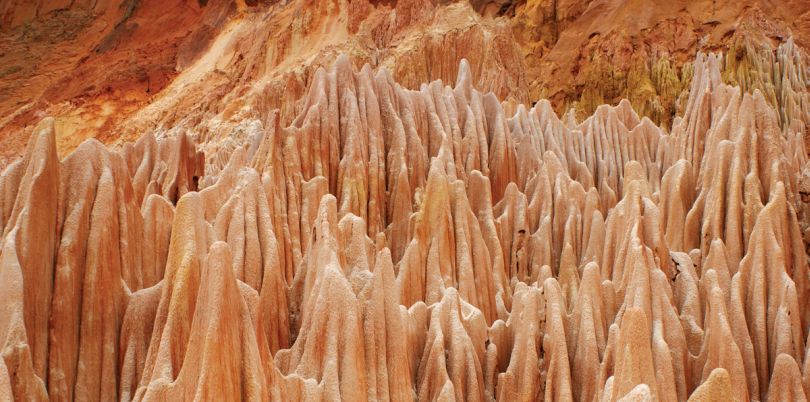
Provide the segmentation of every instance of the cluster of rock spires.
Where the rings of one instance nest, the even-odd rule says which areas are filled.
[[[149,134],[115,152],[90,139],[59,162],[52,119],[37,126],[24,156],[0,175],[0,400],[196,400],[643,401],[804,401],[810,394],[810,278],[804,234],[808,232],[810,183],[804,139],[807,103],[780,115],[758,90],[752,94],[722,83],[719,56],[698,54],[683,114],[668,133],[635,113],[628,102],[602,107],[580,123],[571,114],[560,120],[548,101],[516,107],[473,89],[469,66],[463,61],[454,87],[437,80],[416,90],[403,89],[384,71],[354,70],[346,57],[315,73],[298,115],[289,127],[273,112],[233,137],[193,139],[187,135],[158,139]]]
[[[527,104],[542,98],[549,99],[559,116],[574,108],[578,121],[587,118],[601,105],[629,99],[637,113],[670,130],[673,117],[683,114],[684,91],[691,85],[691,62],[698,51],[729,53],[721,69],[725,82],[741,85],[744,90],[760,88],[768,101],[780,101],[786,58],[773,51],[789,37],[801,48],[810,49],[810,3],[806,0],[661,0],[639,1],[611,0],[292,0],[114,0],[92,1],[56,0],[4,0],[0,8],[0,167],[22,153],[35,125],[45,116],[54,117],[58,152],[65,155],[91,136],[108,145],[134,141],[147,131],[178,128],[221,133],[249,118],[265,116],[268,109],[278,109],[284,127],[303,111],[298,106],[318,68],[331,66],[338,54],[347,54],[354,65],[388,69],[395,81],[411,90],[436,79],[452,82],[457,77],[460,58],[469,59],[474,86],[481,92],[494,92],[499,100]],[[773,97],[769,85],[780,95]]]

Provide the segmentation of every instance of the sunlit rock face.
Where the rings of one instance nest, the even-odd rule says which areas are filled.
[[[491,92],[512,107],[548,99],[559,117],[572,111],[581,122],[603,104],[617,105],[622,99],[630,100],[636,112],[670,131],[675,117],[683,116],[692,76],[694,56],[698,51],[727,53],[720,68],[724,81],[748,91],[759,89],[775,109],[803,110],[805,126],[810,123],[805,99],[797,102],[794,92],[805,92],[806,68],[795,62],[810,45],[810,2],[803,0],[598,0],[12,0],[0,0],[0,169],[21,155],[38,122],[45,116],[54,117],[57,153],[63,158],[89,137],[111,146],[136,141],[142,134],[193,131],[202,141],[236,135],[250,126],[248,119],[264,119],[275,108],[284,127],[304,112],[301,101],[320,67],[329,68],[339,54],[346,54],[357,69],[368,63],[375,71],[385,67],[395,81],[412,90],[440,78],[445,84],[456,80],[460,58],[468,59],[473,86],[483,93]]]
[[[454,85],[438,80],[411,90],[399,84],[387,69],[355,68],[345,55],[313,74],[288,124],[277,109],[241,125],[237,135],[147,135],[114,150],[91,138],[60,160],[57,149],[58,128],[52,118],[43,119],[33,130],[23,157],[7,165],[0,178],[0,400],[166,401],[183,400],[420,401],[805,401],[810,393],[810,271],[807,260],[810,178],[805,146],[807,70],[784,68],[779,90],[749,92],[723,82],[722,67],[731,63],[719,55],[698,53],[682,108],[668,131],[636,113],[629,102],[601,106],[581,122],[571,113],[560,119],[547,100],[519,106],[478,90],[470,63],[461,61]]]

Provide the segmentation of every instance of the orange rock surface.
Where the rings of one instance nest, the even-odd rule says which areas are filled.
[[[695,52],[730,52],[720,69],[725,81],[749,91],[760,89],[771,104],[782,109],[782,93],[799,90],[796,84],[784,87],[785,59],[805,50],[775,52],[778,46],[790,38],[802,49],[810,48],[810,3],[803,0],[711,0],[630,1],[608,0],[483,0],[448,2],[425,0],[376,1],[372,0],[196,0],[77,0],[6,0],[0,3],[0,167],[22,154],[35,125],[45,116],[55,117],[58,153],[63,157],[91,136],[109,145],[133,141],[145,133],[187,129],[203,135],[223,136],[250,118],[263,119],[272,109],[279,109],[285,126],[303,111],[300,102],[319,67],[329,68],[339,54],[346,54],[357,69],[367,63],[374,69],[386,68],[397,82],[412,90],[434,80],[455,81],[461,58],[468,59],[475,87],[515,106],[548,98],[559,116],[573,108],[581,121],[603,104],[615,105],[627,97],[637,112],[670,130],[674,116],[683,115]],[[805,102],[803,122],[810,124]]]
[[[4,162],[0,171],[0,401],[231,401],[807,401],[810,396],[810,168],[806,143],[810,121],[810,76],[803,48],[803,14],[783,14],[792,2],[773,7],[726,5],[710,31],[721,32],[734,17],[778,18],[797,35],[765,46],[762,38],[720,36],[729,53],[694,53],[698,45],[684,46],[683,81],[645,94],[618,92],[636,101],[675,99],[668,120],[636,111],[654,110],[627,100],[559,115],[552,100],[536,98],[535,78],[546,76],[545,87],[574,88],[567,100],[582,105],[594,99],[576,89],[576,79],[529,72],[549,65],[527,61],[526,54],[558,52],[575,35],[590,35],[597,13],[611,15],[618,30],[599,30],[611,47],[665,33],[648,25],[668,15],[700,15],[704,3],[648,5],[634,2],[554,2],[547,20],[548,4],[493,2],[438,4],[299,1],[272,3],[171,2],[160,5],[147,0],[126,5],[8,1],[0,6],[3,35],[17,35],[48,23],[54,14],[95,13],[78,35],[95,54],[74,70],[56,50],[81,52],[60,41],[29,56],[62,61],[60,77],[45,74],[53,66],[37,65],[40,76],[0,80],[13,98],[2,101]],[[155,94],[128,99],[131,67],[143,66],[156,77]],[[530,51],[516,32],[521,23],[540,29]],[[94,129],[100,115],[88,110],[93,102],[111,102],[110,114]],[[105,94],[81,87],[86,81],[111,87]],[[544,62],[564,69],[567,61],[548,56]],[[64,113],[74,113],[79,126],[69,126]],[[628,81],[627,89],[646,88],[643,81]],[[56,92],[68,106],[47,100]],[[141,53],[147,61],[126,62]],[[13,149],[24,135],[28,145]],[[672,77],[660,68],[655,77]]]
[[[286,127],[275,112],[239,142],[237,137],[205,156],[187,135],[157,139],[149,135],[115,152],[90,139],[59,161],[53,119],[44,119],[35,130],[24,157],[4,170],[0,180],[2,242],[2,394],[10,399],[99,400],[688,400],[806,400],[809,375],[810,280],[804,241],[808,218],[803,189],[807,159],[800,122],[781,130],[778,115],[759,91],[750,94],[720,82],[721,56],[698,54],[685,114],[675,120],[670,134],[635,113],[629,103],[601,107],[586,121],[560,120],[546,100],[509,114],[494,94],[476,91],[466,60],[453,87],[435,81],[414,91],[397,84],[386,70],[354,69],[346,56],[316,72],[294,120]]]

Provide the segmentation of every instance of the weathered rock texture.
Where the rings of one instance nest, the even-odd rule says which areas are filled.
[[[623,98],[629,99],[638,113],[669,129],[676,115],[681,115],[692,76],[691,62],[698,51],[734,54],[720,67],[725,78],[746,90],[759,87],[770,104],[810,124],[807,100],[799,102],[789,93],[807,85],[806,67],[796,64],[797,49],[777,48],[791,38],[803,49],[810,48],[810,2],[803,0],[575,0],[394,0],[284,0],[0,0],[0,166],[22,154],[28,137],[43,116],[54,116],[59,154],[65,156],[87,138],[94,137],[106,144],[135,140],[147,131],[186,130],[223,137],[243,130],[246,119],[261,118],[276,107],[286,127],[305,109],[298,100],[311,84],[318,68],[330,66],[338,54],[347,54],[354,65],[388,69],[395,80],[411,90],[433,80],[454,81],[461,57],[469,60],[474,86],[514,105],[548,98],[559,116],[573,108],[581,121],[603,104],[616,105]]]
[[[785,97],[793,84],[746,81],[753,93],[722,83],[721,66],[732,62],[717,55],[698,54],[681,115],[673,120],[671,133],[638,116],[627,101],[599,108],[586,120],[560,119],[545,99],[530,107],[502,104],[495,94],[477,91],[471,66],[463,60],[453,87],[437,80],[410,91],[396,82],[387,70],[354,69],[348,57],[339,57],[332,67],[315,71],[291,123],[285,124],[278,109],[246,122],[240,134],[224,139],[200,134],[201,145],[185,133],[158,139],[148,134],[116,151],[88,139],[60,162],[53,119],[43,119],[35,129],[23,158],[9,165],[0,175],[0,399],[7,400],[83,400],[532,401],[805,401],[810,393],[810,273],[807,258],[809,172],[802,119],[783,124],[794,108],[774,109],[768,96]]]

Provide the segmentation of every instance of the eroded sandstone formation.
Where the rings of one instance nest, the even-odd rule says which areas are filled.
[[[135,141],[145,132],[187,130],[220,138],[239,134],[250,127],[246,120],[264,118],[270,110],[279,109],[282,123],[287,127],[302,110],[300,101],[320,67],[329,68],[338,54],[346,54],[354,65],[388,69],[395,80],[408,89],[418,89],[423,82],[456,80],[460,58],[469,59],[473,86],[515,106],[547,97],[559,116],[573,110],[580,121],[593,114],[598,106],[630,99],[637,113],[670,130],[675,116],[681,116],[692,77],[691,63],[697,51],[728,53],[721,71],[727,83],[740,84],[744,90],[760,89],[772,106],[793,116],[810,123],[809,110],[791,94],[807,84],[806,67],[795,62],[804,51],[783,44],[791,40],[804,49],[810,48],[810,2],[803,0],[661,0],[639,1],[609,0],[394,0],[282,0],[3,0],[0,9],[0,168],[21,155],[34,127],[43,116],[53,116],[57,132],[57,151],[64,157],[87,138],[96,138],[107,145]]]
[[[805,121],[773,107],[766,92],[723,84],[721,56],[698,54],[682,112],[668,132],[634,111],[629,102],[601,106],[583,122],[569,114],[560,119],[548,101],[516,106],[476,89],[470,65],[463,60],[454,86],[436,80],[413,91],[398,84],[386,70],[354,69],[347,56],[315,72],[290,125],[275,110],[249,122],[240,136],[148,136],[114,151],[90,139],[59,161],[53,119],[45,119],[35,129],[23,158],[9,165],[0,176],[0,398],[6,400],[80,400],[535,401],[803,401],[810,395],[810,275],[807,259],[808,183]]]

